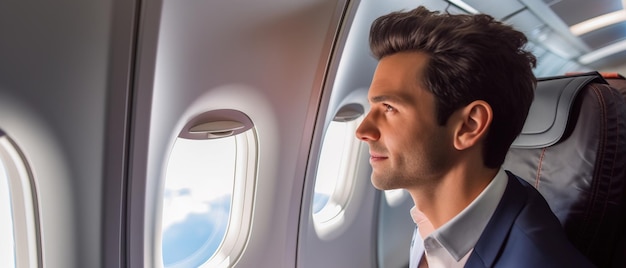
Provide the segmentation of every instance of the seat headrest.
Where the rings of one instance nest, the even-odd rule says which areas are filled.
[[[596,72],[599,74],[605,79],[619,79],[623,80],[626,79],[624,76],[619,73],[615,72]],[[564,75],[569,76],[583,75],[590,74],[589,72],[585,73],[581,72],[568,72]]]
[[[623,95],[626,97],[626,79],[623,75],[617,74],[613,76],[608,76],[608,77],[603,74],[603,76],[610,86],[616,89]]]
[[[597,71],[592,73],[578,74],[574,76],[560,76],[543,78],[539,78],[535,92],[535,96],[530,108],[529,112],[521,133],[511,146],[511,148],[544,148],[555,144],[560,141],[566,131],[571,109],[580,90],[590,83],[607,83]]]

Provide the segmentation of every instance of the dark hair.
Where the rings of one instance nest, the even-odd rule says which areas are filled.
[[[536,65],[536,58],[523,48],[527,41],[523,33],[519,32],[487,15],[457,15],[432,12],[421,6],[408,12],[394,12],[376,19],[371,26],[370,35],[370,49],[377,59],[399,52],[416,51],[427,54],[429,59],[423,74],[425,78],[422,86],[426,88],[435,95],[437,122],[444,126],[453,112],[476,100],[485,100],[493,109],[493,120],[486,136],[483,153],[484,164],[491,168],[497,168],[501,166],[511,144],[521,131],[533,99],[536,80],[532,70]]]

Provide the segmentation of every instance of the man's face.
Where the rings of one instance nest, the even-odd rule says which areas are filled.
[[[453,157],[452,132],[449,128],[437,124],[435,108],[435,96],[422,86],[424,69],[428,61],[428,55],[416,52],[402,52],[387,56],[381,59],[374,74],[372,83],[368,95],[371,106],[369,113],[358,128],[356,134],[358,138],[368,143],[370,152],[370,163],[373,169],[371,179],[374,186],[379,189],[384,190],[401,188],[409,189],[434,182],[447,170]]]

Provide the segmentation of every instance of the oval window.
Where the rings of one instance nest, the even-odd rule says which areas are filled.
[[[362,106],[358,104],[348,104],[339,109],[333,120],[329,125],[323,140],[317,170],[313,202],[313,217],[316,222],[325,222],[337,216],[343,209],[348,200],[352,190],[359,146],[359,142],[355,137],[355,131],[363,117],[364,110]]]
[[[230,266],[242,252],[249,232],[252,208],[252,196],[255,177],[256,151],[256,137],[251,121],[243,113],[233,110],[218,110],[205,113],[191,120],[183,129],[176,140],[170,154],[167,166],[164,185],[161,227],[162,263],[167,267]]]

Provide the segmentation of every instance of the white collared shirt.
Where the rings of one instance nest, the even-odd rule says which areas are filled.
[[[411,216],[417,226],[416,231],[414,232],[410,258],[410,268],[417,268],[422,256],[426,256],[428,267],[433,268],[446,267],[444,268],[460,267],[464,266],[479,238],[494,212],[501,199],[508,182],[508,177],[504,170],[500,169],[494,178],[484,190],[464,209],[449,221],[436,230],[432,226],[426,216],[414,207],[411,210]]]

